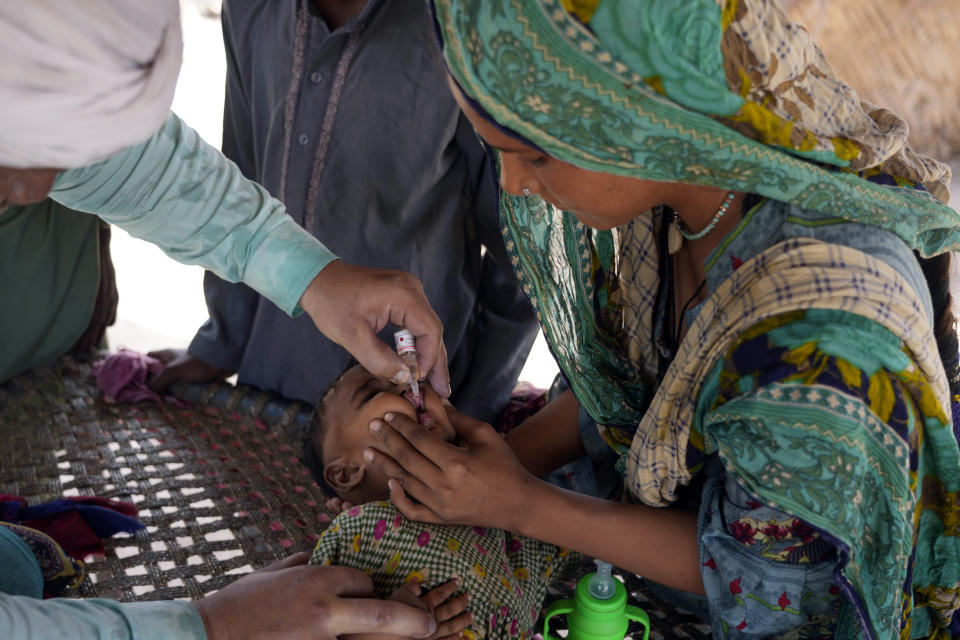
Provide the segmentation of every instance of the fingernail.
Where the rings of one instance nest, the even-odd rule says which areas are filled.
[[[372,432],[377,433],[381,431],[383,424],[378,420],[374,420],[369,424],[369,428]]]
[[[427,637],[432,636],[435,632],[437,628],[437,622],[434,617],[430,617],[429,632],[421,637]]]
[[[384,415],[384,420],[391,423],[394,421],[395,417],[393,413],[388,413]]]
[[[365,449],[362,453],[362,457],[368,462],[373,462],[374,458],[374,454],[372,450],[370,449]]]
[[[409,369],[404,368],[399,370],[394,376],[390,378],[391,382],[400,385],[409,383],[411,379],[411,375]]]

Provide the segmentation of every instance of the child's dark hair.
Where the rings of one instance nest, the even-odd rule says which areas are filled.
[[[322,395],[313,412],[310,419],[301,432],[301,461],[310,472],[314,480],[328,497],[337,497],[337,492],[324,480],[323,443],[328,425],[326,411],[327,400],[335,390],[346,373],[357,364],[356,360],[351,360],[347,367],[333,380]]]

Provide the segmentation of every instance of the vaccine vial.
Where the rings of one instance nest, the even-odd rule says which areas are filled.
[[[400,329],[394,333],[394,338],[397,352],[407,365],[411,375],[411,381],[410,386],[414,401],[414,403],[418,409],[422,409],[423,407],[419,391],[419,387],[417,377],[417,355],[415,339],[408,329]]]

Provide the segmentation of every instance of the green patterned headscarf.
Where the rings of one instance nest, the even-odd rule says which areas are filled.
[[[624,455],[626,496],[651,505],[669,505],[692,477],[687,452],[717,453],[731,477],[763,501],[828,533],[848,553],[843,574],[869,612],[867,628],[883,638],[929,635],[949,624],[957,605],[955,510],[958,466],[949,416],[949,391],[923,299],[892,267],[857,249],[803,238],[777,243],[737,267],[704,301],[668,368],[659,366],[660,354],[652,339],[659,284],[658,218],[645,214],[611,231],[592,230],[538,197],[501,195],[500,211],[507,247],[524,288],[537,311],[551,349],[579,401]],[[689,183],[758,194],[832,217],[889,229],[925,256],[960,248],[960,216],[947,206],[949,169],[908,149],[906,124],[892,113],[860,102],[854,91],[838,80],[803,28],[791,23],[772,0],[432,0],[446,66],[466,96],[495,124],[560,160],[584,169],[656,181]],[[806,398],[826,401],[828,409],[804,422],[783,421],[757,436],[750,406],[739,415],[732,402],[710,412],[697,404],[716,364],[747,329],[790,312],[824,320],[839,309],[895,334],[906,362],[889,370],[916,382],[914,402],[923,408],[925,448],[910,449],[886,424],[864,428],[864,408],[853,403],[837,411],[816,388]],[[839,486],[827,463],[800,483],[792,480],[792,455],[859,457],[876,499],[864,504],[858,486]],[[835,637],[862,637],[848,602],[841,611]],[[906,474],[914,453],[923,469]]]
[[[947,206],[950,167],[908,150],[906,123],[888,111],[861,103],[853,90],[838,80],[804,29],[790,22],[773,1],[745,0],[433,0],[435,25],[449,72],[476,107],[499,126],[561,160],[586,169],[659,181],[684,182],[755,193],[832,215],[889,229],[926,256],[960,248],[960,216]],[[508,246],[526,293],[534,304],[552,350],[581,404],[600,425],[637,425],[645,413],[659,356],[651,343],[653,301],[657,292],[657,257],[650,216],[642,216],[612,232],[591,230],[539,198],[501,195],[500,211]],[[608,440],[620,437],[618,430],[607,430]]]
[[[434,0],[436,19],[447,67],[464,92],[499,125],[518,134],[556,158],[585,169],[657,181],[690,183],[752,193],[892,230],[925,256],[960,248],[960,217],[948,207],[950,168],[911,151],[907,145],[907,125],[891,112],[861,102],[854,90],[839,80],[804,28],[790,22],[774,2],[748,0]]]

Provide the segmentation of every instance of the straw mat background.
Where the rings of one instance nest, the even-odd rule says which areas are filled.
[[[857,90],[863,100],[888,108],[906,119],[911,129],[910,144],[917,151],[944,160],[960,155],[960,0],[781,0],[782,5],[793,19],[805,25],[840,77]]]

